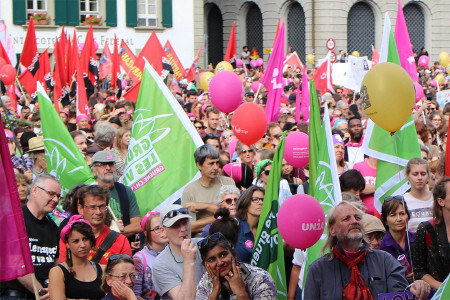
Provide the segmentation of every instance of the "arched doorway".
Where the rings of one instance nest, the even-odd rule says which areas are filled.
[[[256,4],[252,4],[249,8],[247,13],[246,20],[247,30],[246,34],[247,38],[247,44],[251,52],[253,47],[256,47],[259,53],[259,56],[262,57],[264,53],[263,52],[263,25],[262,16],[261,12],[259,8]]]
[[[218,63],[222,61],[224,56],[223,47],[223,23],[222,14],[220,10],[217,5],[213,4],[212,3],[207,17],[207,24],[208,46],[208,63],[212,63],[214,67]]]
[[[305,15],[304,11],[302,7],[299,3],[294,3],[290,8],[288,13],[287,24],[288,44],[292,49],[292,51],[296,51],[301,60],[304,62],[306,54],[306,47],[305,43],[306,39],[305,32]]]
[[[412,3],[408,3],[403,9],[404,14],[407,25],[411,43],[412,43],[414,49],[412,50],[416,53],[420,53],[420,49],[425,46],[425,17],[422,9],[419,4]]]
[[[347,51],[350,53],[354,51],[359,51],[361,56],[370,56],[372,53],[372,45],[375,45],[375,19],[373,11],[371,7],[367,3],[359,2],[354,4],[350,10],[348,16],[348,25],[347,29],[348,35],[348,46]]]

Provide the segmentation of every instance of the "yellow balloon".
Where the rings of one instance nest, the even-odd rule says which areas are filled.
[[[313,54],[307,54],[306,56],[306,60],[307,64],[308,64],[312,65],[314,62],[315,57],[314,56]]]
[[[435,77],[436,81],[440,84],[443,84],[445,79],[445,78],[444,74],[440,73]]]
[[[360,57],[360,53],[357,51],[353,51],[351,55],[356,57]]]
[[[204,91],[208,91],[210,82],[214,75],[214,73],[210,72],[204,72],[201,77],[200,80],[200,86]]]
[[[415,102],[415,90],[413,82],[409,74],[400,66],[393,63],[388,62],[378,64],[372,68],[365,76],[362,82],[360,94],[362,98],[361,107],[370,118],[379,126],[389,132],[393,133],[397,131],[404,125],[411,115]]]
[[[450,57],[448,53],[446,52],[441,52],[439,55],[439,61],[441,65],[445,67],[446,66],[450,64]]]
[[[216,73],[223,71],[232,71],[234,70],[232,65],[228,62],[226,61],[222,61],[216,65],[215,72]]]

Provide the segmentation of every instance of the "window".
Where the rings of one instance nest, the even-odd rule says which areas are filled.
[[[27,19],[29,19],[31,15],[32,15],[36,13],[42,14],[40,13],[47,13],[47,0],[27,0],[27,7],[26,11],[27,15]]]
[[[156,27],[158,25],[157,20],[157,0],[138,0],[137,4],[138,22],[138,26]]]
[[[358,2],[353,5],[349,12],[348,16],[347,33],[348,31],[347,41],[348,45],[347,46],[348,53],[352,53],[354,51],[359,51],[361,56],[370,56],[372,53],[372,45],[375,45],[375,17],[373,12],[371,8],[367,3],[363,2]]]
[[[98,17],[99,15],[99,5],[98,0],[81,0],[79,1],[80,5],[80,20],[82,24],[86,19],[86,17],[90,16],[94,16]]]

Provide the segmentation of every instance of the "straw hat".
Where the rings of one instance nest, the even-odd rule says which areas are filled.
[[[44,151],[44,140],[43,136],[37,136],[32,138],[31,138],[28,143],[29,143],[29,148],[28,153],[31,152],[40,151]]]

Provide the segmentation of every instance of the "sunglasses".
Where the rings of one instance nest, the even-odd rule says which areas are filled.
[[[109,261],[115,261],[123,258],[128,259],[129,259],[133,260],[132,256],[131,256],[128,254],[115,254],[111,256],[110,255]]]
[[[401,195],[396,195],[394,196],[389,196],[384,199],[384,202],[388,202],[393,200],[397,200],[401,201],[403,200],[403,196]]]
[[[233,136],[235,134],[231,133],[227,135],[223,135],[223,137],[222,135],[223,139],[227,139]]]
[[[187,215],[189,214],[189,210],[186,208],[180,208],[178,209],[169,211],[164,217],[161,223],[165,223],[164,222],[166,218],[171,218],[175,217],[179,214],[183,214]]]
[[[237,203],[238,199],[239,198],[227,198],[221,201],[224,202],[229,205],[230,205],[234,202],[235,203]]]
[[[222,233],[218,232],[217,232],[201,240],[197,243],[197,246],[199,250],[204,247],[208,245],[211,242],[217,242],[221,240],[228,241],[223,235]]]
[[[269,176],[270,172],[270,170],[266,170],[262,171],[262,174],[264,174],[268,176]]]
[[[201,126],[195,126],[196,129],[203,129],[205,127]]]
[[[249,150],[243,150],[242,149],[241,154],[252,153],[253,153],[253,150],[251,149],[247,149]]]

